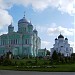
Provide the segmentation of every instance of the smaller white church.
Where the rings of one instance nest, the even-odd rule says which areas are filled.
[[[63,54],[66,58],[67,56],[70,57],[73,52],[73,48],[69,46],[71,45],[68,43],[68,39],[67,38],[63,38],[65,37],[61,34],[57,37],[59,38],[55,38],[55,44],[54,44],[52,49],[51,47],[51,55],[50,53],[51,57],[54,51],[58,52],[56,53],[60,53]]]

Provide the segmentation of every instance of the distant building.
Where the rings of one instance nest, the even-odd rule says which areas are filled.
[[[54,51],[56,51],[58,53],[60,53],[64,55],[65,57],[69,56],[70,57],[73,52],[73,48],[69,46],[71,45],[69,44],[68,43],[68,39],[66,37],[64,40],[64,36],[60,34],[58,37],[58,40],[56,37],[55,41],[55,45],[54,43],[53,48],[51,48],[51,55],[50,53],[51,57]]]
[[[18,31],[16,32],[15,33],[14,28],[12,24],[11,23],[8,27],[8,33],[6,34],[1,35],[0,38],[0,56],[1,56],[9,52],[10,51],[13,55],[14,56],[21,56],[19,57],[29,56],[36,57],[38,55],[38,51],[41,47],[41,40],[39,36],[38,37],[38,32],[35,28],[33,31],[33,26],[31,22],[28,22],[26,18],[25,19],[25,14],[24,17],[18,21]]]
[[[47,49],[45,48],[43,49],[39,49],[38,52],[38,57],[45,57],[47,54]]]

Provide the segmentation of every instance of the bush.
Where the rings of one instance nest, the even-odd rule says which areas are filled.
[[[6,66],[12,65],[12,61],[8,59],[4,59],[3,61],[3,65]]]
[[[24,66],[25,64],[22,62],[20,62],[20,66]]]

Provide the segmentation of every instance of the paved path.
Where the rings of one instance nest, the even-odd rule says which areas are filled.
[[[38,72],[26,71],[14,71],[4,70],[0,70],[0,75],[75,75],[75,72]]]

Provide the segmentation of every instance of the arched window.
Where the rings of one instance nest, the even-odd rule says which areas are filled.
[[[26,39],[25,42],[25,44],[29,44],[29,39]]]
[[[27,44],[27,38],[25,41],[25,44]]]
[[[25,28],[25,33],[26,31],[26,26]]]
[[[16,45],[17,43],[17,38],[16,40]]]
[[[4,44],[4,39],[3,41],[3,46]]]

